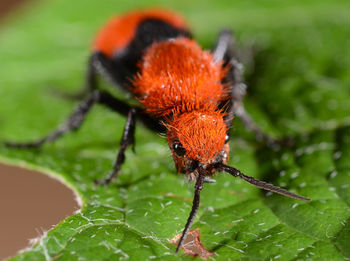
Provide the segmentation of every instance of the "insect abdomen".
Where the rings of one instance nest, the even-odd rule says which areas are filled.
[[[140,25],[148,20],[158,21],[171,27],[172,27],[173,31],[188,32],[188,29],[186,23],[180,15],[166,10],[155,9],[132,12],[122,16],[113,18],[107,23],[99,33],[96,38],[93,45],[93,50],[101,52],[108,57],[112,57],[125,49],[135,38],[138,32]],[[155,32],[150,36],[148,31],[147,33],[150,38],[151,44],[154,39],[155,40],[153,35],[160,37],[165,33],[160,31],[155,27],[149,29]],[[146,37],[145,31],[143,37]]]

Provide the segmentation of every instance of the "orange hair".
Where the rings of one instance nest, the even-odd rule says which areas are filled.
[[[142,61],[139,63],[140,72],[133,81],[135,88],[131,90],[138,96],[140,101],[145,107],[147,112],[159,116],[164,116],[196,110],[216,110],[219,103],[226,98],[228,94],[226,88],[220,83],[225,73],[220,63],[215,63],[210,53],[202,50],[196,42],[186,38],[176,38],[178,39],[155,43],[147,49]]]

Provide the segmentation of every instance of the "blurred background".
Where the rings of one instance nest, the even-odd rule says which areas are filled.
[[[70,215],[79,208],[75,198],[74,192],[60,182],[38,172],[23,169],[0,164],[0,260],[16,254],[19,250],[29,246],[29,241],[42,235],[44,231],[50,229],[64,218]],[[0,0],[0,36],[3,24],[8,16],[19,8],[25,8],[25,5],[30,4],[28,0]]]

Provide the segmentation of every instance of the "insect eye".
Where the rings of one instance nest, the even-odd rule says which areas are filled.
[[[229,134],[228,136],[227,134],[225,137],[225,143],[229,143],[228,142],[230,138]]]
[[[185,149],[179,141],[175,141],[173,144],[173,150],[177,156],[181,156],[181,157],[185,155],[186,154],[186,150]]]

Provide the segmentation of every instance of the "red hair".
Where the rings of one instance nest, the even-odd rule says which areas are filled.
[[[216,109],[221,101],[227,98],[227,91],[221,82],[225,72],[222,68],[222,64],[214,62],[212,56],[209,52],[203,51],[197,43],[186,38],[176,38],[178,39],[157,43],[155,43],[147,49],[142,61],[139,65],[140,72],[133,82],[135,87],[132,91],[138,96],[140,101],[145,107],[147,112],[159,116],[164,116],[196,110],[207,110],[212,111]]]

